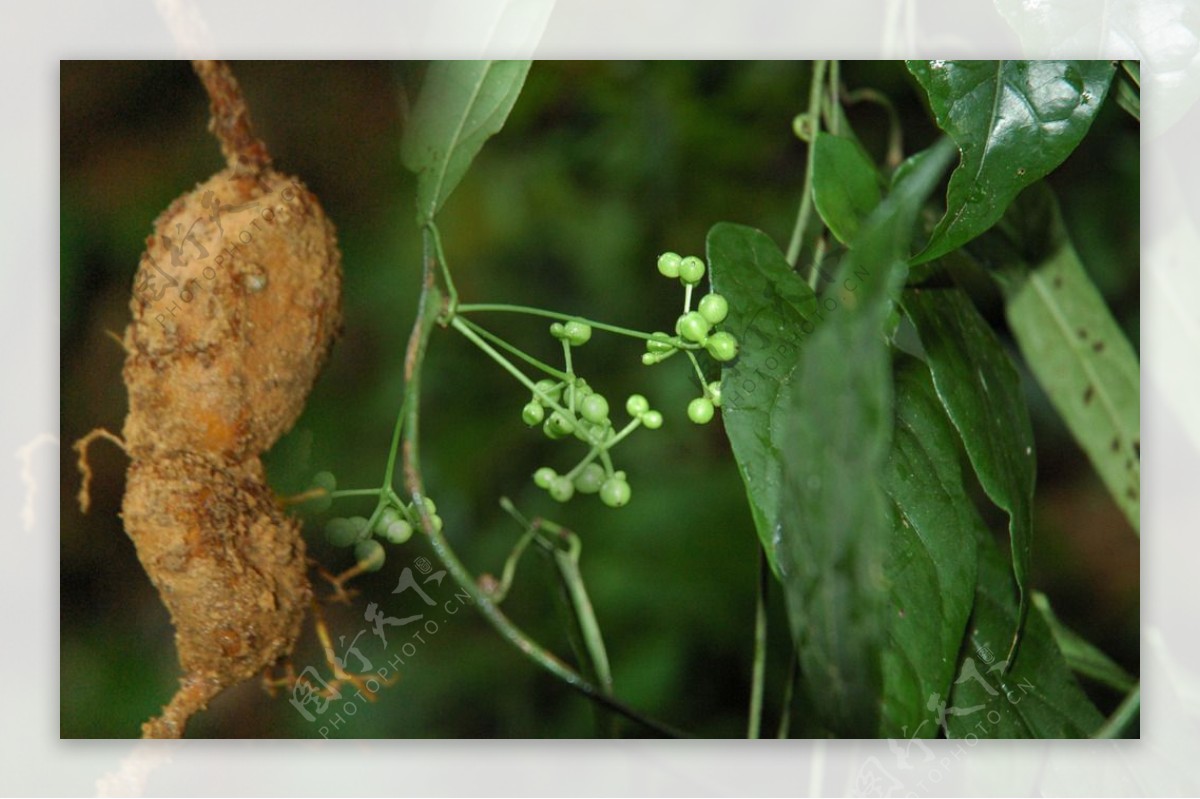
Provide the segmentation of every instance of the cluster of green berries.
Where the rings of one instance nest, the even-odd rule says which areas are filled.
[[[419,513],[412,502],[406,505],[385,507],[375,518],[374,523],[362,516],[331,518],[325,525],[325,538],[332,545],[338,547],[354,547],[356,561],[364,571],[372,572],[379,570],[383,566],[386,556],[381,540],[391,544],[403,544],[409,540],[420,523]],[[424,498],[424,504],[434,528],[440,531],[443,523],[436,511],[436,506],[432,499]],[[316,478],[321,478],[329,473],[323,473]]]
[[[568,364],[565,380],[543,379],[534,384],[531,398],[522,410],[522,420],[531,427],[540,426],[548,438],[558,440],[573,437],[589,446],[589,451],[569,472],[561,474],[549,467],[538,468],[533,481],[559,502],[569,501],[575,494],[598,494],[602,502],[611,507],[621,507],[628,503],[632,493],[625,472],[616,470],[612,464],[610,450],[638,426],[656,430],[663,425],[661,412],[650,408],[648,400],[640,394],[630,396],[624,406],[631,420],[618,431],[610,415],[611,409],[609,400],[570,370],[570,348],[581,346],[591,339],[592,328],[581,321],[554,322],[550,327],[551,335],[563,342]]]
[[[670,336],[664,332],[655,332],[647,342],[647,351],[642,357],[643,364],[654,365],[682,350],[704,349],[716,360],[723,363],[733,360],[738,354],[738,341],[732,333],[713,329],[728,317],[729,305],[725,297],[715,292],[706,295],[699,300],[695,309],[691,307],[693,289],[702,281],[706,269],[703,261],[695,256],[683,257],[673,252],[665,252],[658,258],[657,267],[660,273],[670,279],[678,279],[685,288],[684,309],[675,324],[676,335]],[[689,419],[697,424],[705,424],[713,419],[715,408],[720,407],[720,383],[717,381],[705,384],[704,394],[690,402],[688,408]]]

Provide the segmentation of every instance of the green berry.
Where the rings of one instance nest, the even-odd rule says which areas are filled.
[[[738,353],[738,343],[735,337],[727,332],[721,331],[710,336],[705,344],[706,349],[713,358],[722,362],[731,361]]]
[[[647,399],[642,395],[638,394],[634,394],[627,399],[626,408],[627,413],[632,417],[636,418],[649,411],[649,404]]]
[[[562,386],[558,382],[548,379],[544,379],[535,383],[534,401],[543,403],[542,397],[545,397],[553,401],[557,402],[561,396],[562,392]]]
[[[594,463],[590,463],[581,470],[574,479],[574,483],[575,489],[584,494],[592,494],[599,491],[606,477],[604,469],[598,464]]]
[[[408,541],[412,536],[414,531],[412,525],[404,519],[396,519],[387,526],[383,532],[383,536],[390,544],[402,544]]]
[[[641,359],[643,364],[647,366],[654,365],[660,362],[660,357],[653,353],[647,352],[642,355]]]
[[[383,565],[386,558],[386,553],[382,545],[374,539],[368,539],[355,544],[355,557],[359,565],[364,571],[371,572],[378,571]]]
[[[399,512],[394,507],[387,507],[381,513],[375,524],[374,533],[377,535],[384,535],[388,526],[392,523],[402,518]]]
[[[358,529],[348,518],[335,518],[328,521],[324,529],[325,538],[332,545],[338,547],[346,547],[358,541]]]
[[[644,427],[653,430],[660,428],[663,422],[663,418],[660,412],[655,410],[649,410],[642,414],[640,418]]]
[[[699,313],[708,321],[712,324],[718,324],[723,321],[727,317],[729,308],[727,301],[721,294],[711,293],[701,299],[698,306]]]
[[[322,471],[313,476],[312,483],[313,487],[323,489],[330,494],[335,491],[337,485],[335,476],[330,471]]]
[[[427,511],[431,515],[436,514],[437,510],[437,507],[433,499],[428,497],[424,497],[423,503]],[[414,513],[416,512],[414,507]]]
[[[690,402],[687,409],[687,413],[691,421],[700,425],[708,423],[714,417],[714,407],[712,402],[706,397],[699,397]]]
[[[368,526],[368,519],[361,516],[349,517],[349,521],[354,527],[358,540],[362,540],[368,538],[371,532]]]
[[[560,502],[566,502],[572,498],[575,490],[575,484],[564,476],[557,476],[551,483],[548,490],[552,498]]]
[[[673,252],[665,252],[657,259],[657,267],[659,272],[666,277],[673,279],[679,277],[680,273],[681,256]]]
[[[539,424],[544,420],[545,414],[544,407],[539,403],[534,401],[525,405],[522,411],[522,420],[529,426],[535,426]]]
[[[443,528],[444,523],[441,517],[431,511],[430,516],[430,521],[435,531],[440,533]]]
[[[598,425],[602,424],[608,419],[609,409],[609,405],[606,399],[601,395],[593,393],[583,398],[579,407],[579,411],[581,416],[588,421]]]
[[[600,488],[600,497],[602,502],[609,507],[618,508],[627,504],[631,496],[631,488],[620,472],[607,479]]]
[[[536,485],[543,489],[548,489],[555,478],[558,476],[555,470],[549,467],[541,467],[535,471],[533,478]]]
[[[695,285],[699,283],[703,277],[705,272],[705,266],[702,260],[694,256],[689,256],[682,259],[679,265],[679,277],[683,283],[688,284]]]
[[[684,338],[697,343],[705,343],[711,326],[708,320],[697,311],[691,311],[678,318],[677,327],[680,335]]]
[[[592,334],[592,328],[588,325],[584,323],[576,321],[571,321],[564,324],[564,337],[572,346],[581,346],[589,340]]]
[[[574,432],[575,427],[574,423],[560,412],[555,411],[546,421],[543,427],[545,434],[550,438],[556,440],[563,438]]]
[[[555,322],[551,324],[549,329],[552,336],[557,339],[564,339],[566,336],[565,326],[559,322]]]
[[[656,332],[652,334],[652,338],[647,340],[646,345],[648,353],[666,353],[676,349],[676,345],[665,332]]]
[[[712,402],[715,407],[721,407],[721,381],[712,381],[707,386],[707,393]]]

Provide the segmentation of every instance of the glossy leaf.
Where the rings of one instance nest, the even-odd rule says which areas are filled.
[[[1028,610],[1028,579],[1032,541],[1032,499],[1035,481],[1035,463],[1032,428],[1016,369],[986,321],[979,314],[969,297],[959,288],[912,289],[904,293],[903,307],[917,330],[925,350],[938,396],[958,431],[980,483],[990,499],[1008,514],[1012,568],[1020,595],[1020,613],[1013,629],[1010,653],[1019,644],[1021,627]]]
[[[946,211],[915,263],[932,260],[961,246],[993,225],[1020,191],[1061,164],[1082,140],[1103,103],[1115,69],[1110,61],[909,61],[907,66],[926,92],[938,125],[955,140],[961,151],[961,163],[952,175],[947,192]]]
[[[878,172],[857,143],[851,139],[819,132],[814,143],[813,168],[813,201],[822,219],[836,238],[844,244],[850,243],[862,222],[878,204],[881,198]]]
[[[884,690],[881,735],[893,737],[933,737],[938,731],[937,717],[927,703],[931,694],[945,695],[955,676],[960,648],[975,597],[977,537],[988,532],[963,487],[958,436],[938,398],[927,366],[914,358],[901,355],[895,367],[895,427],[883,485],[893,504],[892,538],[887,549],[885,572],[889,583],[888,640],[883,659]]]
[[[729,301],[729,314],[722,327],[736,335],[740,344],[740,356],[722,372],[722,417],[747,494],[755,525],[773,572],[778,575],[776,556],[779,498],[779,451],[769,436],[770,417],[775,408],[782,383],[794,365],[798,351],[822,317],[815,294],[790,266],[774,241],[758,229],[723,222],[712,227],[707,238],[707,255],[714,289]]]
[[[791,377],[783,380],[768,436],[781,461],[777,561],[803,677],[809,698],[824,723],[839,736],[875,736],[880,723],[883,653],[886,646],[884,560],[891,533],[887,499],[880,486],[893,428],[890,351],[882,331],[907,273],[906,256],[917,212],[952,154],[947,146],[936,147],[940,156],[928,159],[880,205],[860,229],[841,268],[841,279],[821,301],[842,301],[800,348]]]
[[[530,65],[530,61],[435,61],[430,66],[401,144],[403,164],[418,175],[417,206],[420,223],[432,220],[466,172],[486,141],[502,128],[520,92]]]
[[[1053,197],[1047,190],[1022,199],[1006,220],[1006,226],[1025,245],[1022,252],[1014,247],[993,264],[1005,292],[1007,320],[1021,351],[1037,379],[1134,529],[1140,530],[1140,371],[1137,356],[1083,267],[1065,231]]]
[[[973,735],[979,738],[1077,738],[1091,736],[1105,721],[1072,676],[1046,622],[1038,612],[1028,617],[1024,638],[1010,669],[1005,664],[1002,647],[1019,614],[1012,577],[1004,558],[990,536],[982,533],[977,539],[978,563],[978,586],[967,640],[950,693],[931,698],[950,738],[961,738]]]

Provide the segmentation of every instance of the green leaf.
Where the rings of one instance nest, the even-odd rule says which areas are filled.
[[[1034,592],[1032,602],[1047,624],[1070,669],[1074,672],[1124,693],[1131,691],[1138,684],[1133,677],[1102,651],[1073,630],[1063,625],[1054,613],[1046,596],[1039,592]]]
[[[874,165],[857,144],[851,139],[819,132],[814,145],[812,190],[814,203],[820,215],[835,237],[844,244],[850,243],[861,224],[880,202],[879,177]]]
[[[800,348],[793,372],[781,385],[768,436],[780,462],[779,526],[774,532],[778,564],[804,683],[823,723],[840,736],[871,736],[878,733],[881,709],[883,651],[886,647],[884,558],[892,530],[881,482],[893,429],[890,352],[883,330],[907,272],[906,258],[916,214],[953,152],[946,144],[934,146],[939,156],[928,159],[875,210],[858,232],[834,289],[821,302],[838,298],[841,302]]]
[[[1085,738],[1098,731],[1105,720],[1074,679],[1041,613],[1029,615],[1022,644],[1010,667],[999,659],[997,649],[1017,621],[1020,610],[1013,598],[1013,581],[1004,558],[989,535],[985,533],[977,537],[979,559],[977,592],[967,639],[950,695],[940,694],[930,698],[935,707],[944,717],[947,737],[960,738],[972,735],[982,738]]]
[[[417,203],[419,220],[422,224],[432,220],[466,172],[486,141],[502,128],[520,92],[530,65],[530,61],[435,61],[430,66],[401,144],[402,161],[406,167],[418,175]]]
[[[1052,195],[1047,190],[1021,199],[1006,219],[1006,229],[1024,251],[1011,250],[994,258],[1006,301],[1006,316],[1020,349],[1035,376],[1134,529],[1140,530],[1140,372],[1137,356],[1084,269],[1068,237]]]
[[[988,532],[962,485],[959,438],[939,401],[927,366],[913,357],[899,356],[895,369],[895,429],[883,485],[893,504],[893,529],[884,570],[889,583],[888,644],[883,657],[884,693],[881,735],[893,737],[934,736],[938,731],[936,715],[927,705],[928,696],[945,693],[955,676],[960,648],[974,599],[977,566],[976,537]]]
[[[961,163],[950,178],[945,214],[915,263],[930,261],[966,243],[993,225],[1020,191],[1061,164],[1081,141],[1099,110],[1113,77],[1114,65],[1108,61],[908,61],[908,68],[927,93],[937,124],[955,140],[961,150]]]
[[[719,222],[707,236],[707,254],[714,290],[727,298],[730,311],[723,327],[738,337],[741,355],[722,372],[722,417],[747,494],[755,526],[773,572],[778,573],[776,554],[779,498],[779,452],[769,436],[770,418],[777,402],[781,384],[794,365],[799,348],[814,330],[821,317],[815,293],[791,268],[777,245],[764,233],[751,227]]]
[[[1035,462],[1032,429],[1018,373],[987,322],[979,314],[968,296],[959,288],[912,289],[904,293],[903,308],[917,329],[928,360],[937,393],[959,434],[980,483],[989,498],[1009,515],[1012,567],[1020,595],[1020,612],[1013,630],[1009,657],[1018,645],[1028,608],[1028,579],[1032,539],[1032,499],[1035,481]]]

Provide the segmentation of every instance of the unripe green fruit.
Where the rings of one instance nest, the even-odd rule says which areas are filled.
[[[647,351],[650,353],[665,353],[674,350],[677,346],[665,332],[656,332],[651,335],[653,337],[646,342]]]
[[[560,502],[566,502],[571,499],[574,494],[575,488],[574,483],[564,476],[558,476],[551,483],[548,490],[551,497]]]
[[[557,339],[564,339],[566,336],[565,326],[559,322],[555,322],[551,324],[549,329],[552,336]]]
[[[397,519],[389,524],[384,531],[383,536],[389,543],[396,544],[401,544],[407,542],[412,536],[414,531],[412,525],[404,519]]]
[[[368,519],[361,516],[355,516],[348,519],[355,529],[358,541],[368,538],[372,532],[368,526]]]
[[[649,404],[647,399],[642,395],[638,394],[634,394],[627,399],[626,408],[627,413],[632,417],[637,418],[649,410]]]
[[[330,471],[323,471],[314,475],[312,482],[313,487],[324,489],[326,492],[331,493],[336,490],[337,484],[335,476]]]
[[[608,419],[609,407],[607,400],[601,395],[593,393],[583,398],[580,404],[579,409],[580,415],[586,420],[595,424],[602,424]]]
[[[556,440],[563,438],[571,434],[574,430],[574,423],[560,412],[555,411],[546,421],[543,427],[544,433],[550,438]]]
[[[641,415],[641,421],[644,427],[652,430],[660,428],[663,422],[663,418],[660,412],[655,410],[649,410]]]
[[[539,424],[544,420],[545,414],[543,406],[537,402],[530,402],[523,407],[522,414],[522,418],[525,423],[531,427]]]
[[[665,252],[657,259],[657,267],[659,272],[666,277],[673,279],[679,277],[680,273],[680,264],[682,260],[681,256],[673,252]]]
[[[706,349],[713,358],[722,362],[727,362],[736,357],[738,350],[738,344],[736,338],[728,332],[721,331],[710,336],[705,344]]]
[[[563,387],[555,381],[548,379],[543,379],[535,383],[535,389],[534,400],[538,402],[542,402],[542,396],[546,397],[551,400],[557,402],[561,396]]]
[[[555,478],[558,476],[555,470],[549,467],[541,467],[535,471],[533,478],[536,485],[543,489],[548,489]]]
[[[701,299],[698,306],[698,311],[706,320],[712,324],[718,324],[723,321],[727,317],[729,308],[727,300],[721,294],[711,293]]]
[[[697,424],[706,424],[714,417],[714,407],[712,402],[706,397],[699,397],[691,401],[688,406],[687,411],[689,417],[691,421]]]
[[[365,571],[370,572],[378,571],[384,564],[386,557],[386,553],[382,545],[374,539],[369,539],[356,543],[355,556],[359,566]]]
[[[571,321],[564,324],[564,337],[572,346],[581,346],[589,340],[592,334],[592,328],[588,325],[584,323],[576,321]]]
[[[689,256],[681,260],[679,267],[679,277],[682,282],[686,284],[696,285],[700,282],[704,275],[705,271],[705,264],[697,257],[693,256]]]
[[[327,522],[324,529],[325,538],[332,545],[338,547],[347,547],[358,541],[358,529],[348,518],[334,518]]]
[[[598,464],[594,463],[590,463],[582,469],[574,479],[574,486],[580,493],[589,494],[595,493],[599,491],[606,477],[604,469]]]
[[[698,311],[692,311],[683,315],[678,319],[677,328],[681,336],[686,339],[698,343],[704,343],[712,326]]]
[[[627,481],[619,475],[613,475],[604,482],[600,489],[600,497],[602,502],[609,507],[618,508],[627,504],[631,497],[631,490]]]

